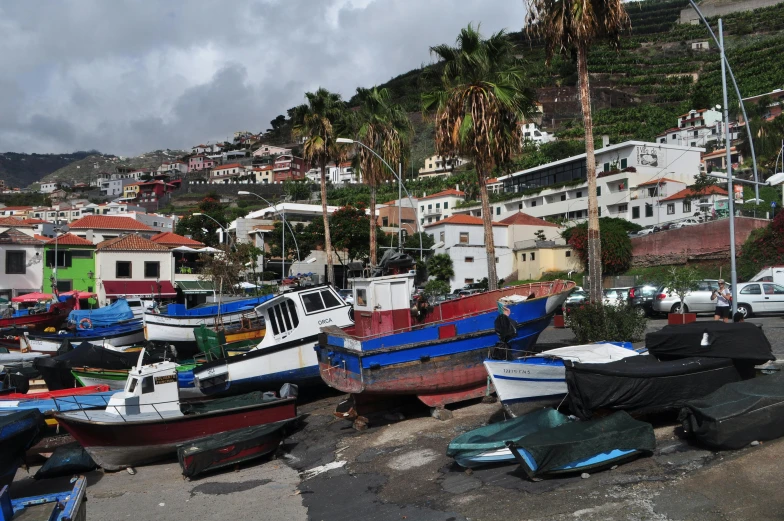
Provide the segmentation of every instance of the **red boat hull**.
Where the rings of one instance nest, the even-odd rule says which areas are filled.
[[[70,298],[63,302],[59,302],[51,305],[49,312],[12,318],[0,319],[0,328],[25,327],[28,329],[43,330],[49,327],[59,328],[65,321],[68,315],[75,305],[75,300]]]
[[[274,402],[265,402],[246,407],[144,422],[96,422],[75,418],[62,414],[55,414],[58,421],[87,451],[98,465],[107,470],[119,470],[126,467],[146,464],[176,453],[179,444],[229,431],[296,418],[296,399],[282,399]]]

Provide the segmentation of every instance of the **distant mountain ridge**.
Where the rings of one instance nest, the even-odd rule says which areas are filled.
[[[64,154],[31,154],[11,152],[0,153],[0,179],[4,180],[8,187],[26,187],[36,182],[67,165],[93,155],[100,155],[99,151],[80,151]]]
[[[89,183],[101,172],[114,173],[118,167],[137,169],[157,168],[165,161],[170,161],[179,159],[190,153],[190,151],[165,149],[148,152],[135,157],[124,157],[102,154],[96,154],[87,156],[63,166],[43,177],[40,181],[44,182],[63,181],[69,181]]]

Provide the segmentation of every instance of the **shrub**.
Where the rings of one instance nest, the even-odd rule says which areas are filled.
[[[425,284],[424,288],[424,292],[425,296],[430,297],[434,297],[450,293],[451,289],[449,282],[438,280],[430,280]]]
[[[632,257],[632,245],[627,233],[635,224],[621,219],[609,218],[599,218],[602,265],[602,273],[608,275],[617,275],[625,272],[631,267]],[[583,266],[587,266],[588,253],[587,248],[587,223],[583,223],[563,231],[562,235],[574,250]]]
[[[568,310],[567,318],[571,328],[579,343],[602,341],[638,341],[643,339],[647,323],[646,317],[638,313],[633,307],[628,305],[616,306],[607,306],[602,303],[588,303]]]

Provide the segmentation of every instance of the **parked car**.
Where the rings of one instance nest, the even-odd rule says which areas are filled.
[[[628,292],[628,302],[638,313],[650,316],[653,312],[652,304],[658,292],[659,288],[657,285],[648,284],[644,284],[630,288]]]
[[[784,312],[784,286],[768,282],[750,282],[737,285],[737,310],[744,315],[745,318],[750,318],[755,313],[779,313]]]
[[[626,303],[628,297],[628,293],[631,288],[627,287],[622,288],[610,288],[604,290],[604,304],[606,305],[621,306]]]
[[[565,301],[563,307],[564,309],[576,307],[588,301],[589,299],[589,295],[585,290],[579,289],[571,292]]]
[[[463,289],[457,294],[461,297],[470,296],[481,292],[481,290],[479,289]]]
[[[354,305],[353,304],[354,302],[353,293],[351,289],[339,289],[338,292],[341,298],[348,304]]]
[[[683,303],[685,312],[702,313],[712,313],[715,309],[716,301],[710,298],[714,290],[718,290],[718,281],[713,279],[706,279],[698,282],[698,289],[687,293]],[[678,295],[666,288],[660,288],[652,304],[653,311],[657,313],[679,313],[681,304]]]
[[[697,225],[700,224],[699,220],[695,218],[688,218],[681,221],[674,223],[671,228],[673,229],[677,229],[689,226]]]
[[[656,231],[654,226],[650,225],[650,226],[643,227],[642,229],[637,232],[636,236],[642,236],[647,235],[653,233]]]

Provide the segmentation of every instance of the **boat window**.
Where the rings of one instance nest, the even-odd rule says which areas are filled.
[[[298,328],[299,321],[297,313],[296,307],[293,301],[289,300],[287,300],[288,308],[289,308],[289,312],[293,321],[295,329],[297,326]]]
[[[279,330],[277,320],[274,312],[274,308],[270,308],[269,311],[269,322],[272,328],[274,336],[279,334]]]
[[[293,329],[287,307],[282,303],[277,306],[280,310],[284,320],[286,327],[286,331],[292,330]]]
[[[364,289],[357,289],[356,292],[356,305],[359,306],[367,306],[367,301],[366,290]]]
[[[130,378],[128,389],[127,393],[133,393],[136,387],[138,380],[137,378]]]
[[[321,293],[324,303],[327,308],[331,308],[340,306],[341,302],[328,290],[326,291],[322,291]]]
[[[275,305],[272,309],[274,310],[275,315],[278,322],[278,326],[281,331],[281,332],[285,332],[285,325],[284,323],[279,305]]]
[[[145,394],[154,392],[154,384],[152,376],[147,376],[142,379],[142,394]]]
[[[313,293],[302,294],[301,296],[303,304],[305,308],[306,312],[310,313],[322,310],[324,309],[324,305],[320,296],[318,292],[311,292]]]

